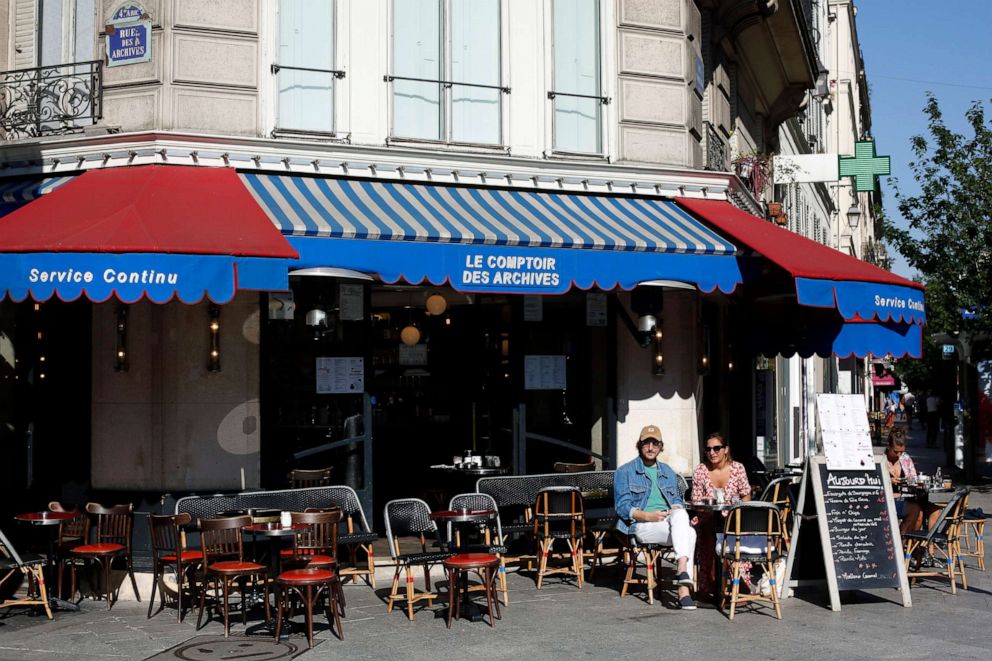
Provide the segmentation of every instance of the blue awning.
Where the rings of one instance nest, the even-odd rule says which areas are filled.
[[[384,281],[447,283],[459,291],[518,293],[561,293],[573,286],[629,289],[647,280],[666,279],[690,282],[704,291],[719,290],[730,293],[742,279],[735,246],[696,220],[672,201],[631,197],[521,191],[502,189],[242,173],[242,180],[271,219],[300,253],[299,267],[332,266],[379,274]]]
[[[772,310],[765,308],[752,312],[753,316],[747,323],[750,344],[754,353],[771,357],[778,355],[789,357],[797,354],[805,358],[815,355],[826,357],[833,355],[840,357],[856,356],[863,359],[867,355],[922,358],[922,325],[918,323],[856,319],[845,320],[834,310],[820,310],[798,306]]]

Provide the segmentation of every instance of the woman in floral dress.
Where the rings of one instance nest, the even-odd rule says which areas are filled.
[[[693,476],[692,501],[699,501],[709,498],[714,498],[714,489],[722,489],[726,501],[751,500],[751,489],[744,466],[740,463],[733,461],[729,447],[723,437],[716,432],[708,436],[705,443],[704,460],[695,470]],[[715,594],[717,589],[715,569],[716,526],[723,530],[723,516],[716,518],[713,512],[700,512],[697,528],[696,558],[700,569],[698,575],[697,593]],[[744,571],[744,577],[749,576],[749,571]]]

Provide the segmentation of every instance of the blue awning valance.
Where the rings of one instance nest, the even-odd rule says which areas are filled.
[[[700,223],[671,201],[630,197],[537,192],[500,189],[242,173],[241,178],[266,213],[300,253],[299,267],[332,266],[379,274],[384,281],[449,283],[457,290],[514,293],[561,293],[573,286],[629,289],[644,281],[659,279],[679,280],[697,285],[702,290],[731,292],[742,279],[734,245]]]

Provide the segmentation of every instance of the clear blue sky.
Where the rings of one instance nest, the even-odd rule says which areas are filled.
[[[992,115],[992,0],[861,0],[856,2],[858,29],[871,93],[872,131],[879,155],[891,155],[892,176],[898,179],[904,194],[919,191],[907,165],[912,158],[910,137],[926,133],[926,121],[922,111],[928,90],[938,98],[947,125],[958,133],[969,129],[963,115],[973,101],[984,101],[988,120]],[[883,203],[890,218],[900,219],[892,186],[883,179]],[[906,262],[890,247],[894,271],[905,276],[913,274]]]

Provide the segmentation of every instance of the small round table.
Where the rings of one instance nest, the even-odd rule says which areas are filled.
[[[57,535],[55,526],[61,525],[64,521],[85,515],[78,512],[64,512],[39,511],[19,514],[13,517],[17,521],[35,527],[44,527],[49,529],[47,559],[48,567],[55,568],[57,561],[56,547],[57,543]],[[49,595],[49,604],[52,609],[72,611],[78,611],[79,607],[77,604]]]

